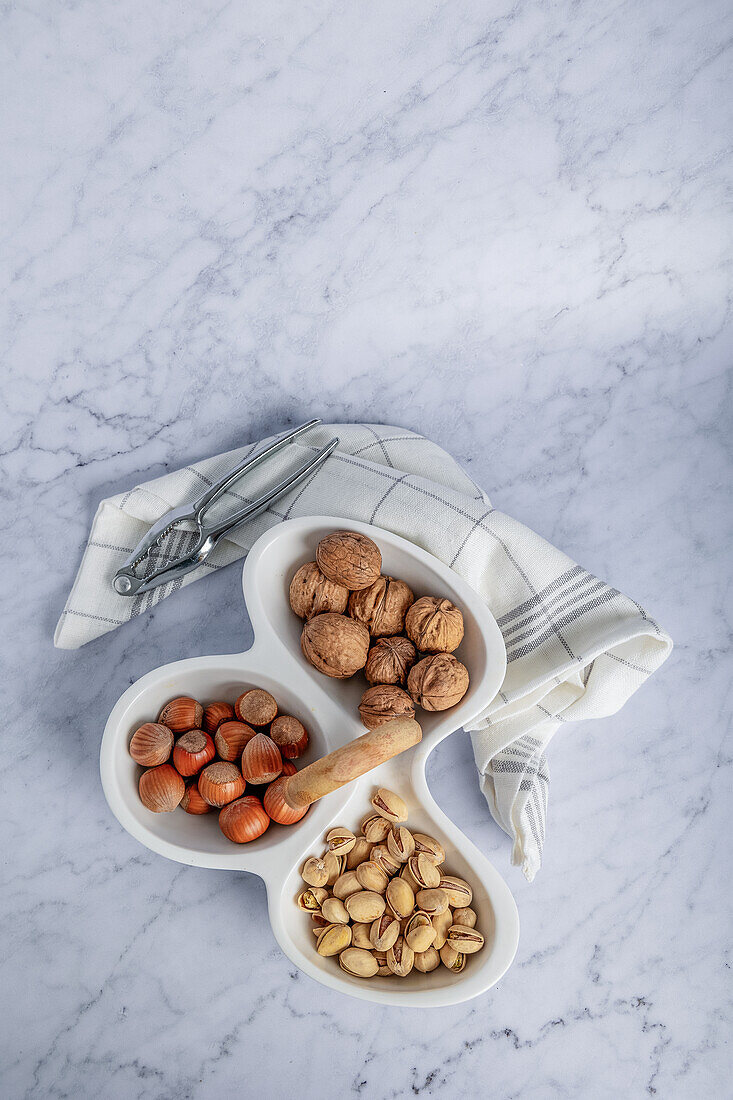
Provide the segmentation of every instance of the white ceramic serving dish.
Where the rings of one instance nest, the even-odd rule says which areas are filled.
[[[126,690],[110,714],[101,744],[100,765],[104,793],[114,814],[129,833],[154,852],[188,865],[255,872],[266,884],[271,926],[285,954],[312,978],[340,992],[379,1003],[417,1007],[441,1006],[465,1001],[489,989],[506,972],[516,952],[520,925],[513,895],[492,865],[437,806],[428,789],[425,773],[427,756],[445,736],[469,721],[493,699],[503,680],[506,664],[504,643],[496,622],[482,601],[457,575],[424,550],[384,530],[332,517],[311,517],[284,522],[261,536],[244,563],[243,591],[256,638],[247,653],[194,658],[167,664],[147,674]],[[273,824],[257,841],[241,846],[229,842],[218,828],[217,815],[191,816],[181,811],[153,815],[138,799],[140,769],[128,754],[132,732],[145,721],[154,720],[164,703],[178,694],[192,695],[205,703],[220,699],[233,700],[250,685],[271,690],[283,712],[294,714],[306,724],[312,737],[308,752],[296,763],[300,766],[365,733],[356,709],[365,685],[362,676],[341,682],[320,675],[302,657],[299,643],[301,623],[288,606],[289,581],[300,564],[313,558],[321,536],[346,526],[373,537],[383,553],[383,572],[404,579],[417,595],[432,594],[448,597],[464,610],[465,636],[458,653],[471,673],[470,689],[459,705],[446,712],[417,714],[424,731],[422,743],[314,804],[300,823],[287,829]],[[335,959],[316,954],[311,920],[294,903],[303,885],[298,872],[306,856],[323,851],[325,833],[334,823],[357,829],[377,785],[396,790],[409,804],[409,828],[434,835],[446,848],[446,868],[472,882],[478,925],[487,943],[458,976],[441,967],[429,974],[414,972],[406,978],[357,979],[342,972]]]

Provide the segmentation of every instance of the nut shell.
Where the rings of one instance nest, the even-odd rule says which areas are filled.
[[[342,614],[346,611],[350,590],[343,585],[329,580],[318,567],[317,563],[314,561],[303,564],[297,571],[290,584],[289,597],[291,609],[302,619],[309,619],[315,615],[328,612]]]
[[[283,788],[286,777],[282,776],[269,784],[263,798],[264,808],[271,819],[281,825],[291,825],[302,819],[308,811],[308,807],[292,809],[285,800],[283,793]]]
[[[211,807],[204,800],[201,796],[198,790],[197,782],[195,780],[187,786],[180,804],[181,808],[187,813],[194,815],[203,815],[211,812]]]
[[[241,763],[243,777],[248,782],[254,784],[270,783],[278,777],[282,770],[282,759],[279,748],[270,737],[262,733],[257,733],[244,747]]]
[[[353,976],[361,978],[369,978],[377,974],[379,967],[377,961],[369,950],[362,949],[357,946],[352,946],[342,951],[339,956],[339,965],[344,972]]]
[[[139,792],[140,798],[146,808],[155,813],[171,812],[179,805],[185,792],[185,784],[183,779],[171,764],[165,763],[145,771],[141,776],[139,782]]]
[[[372,637],[382,637],[400,634],[404,627],[405,615],[414,601],[414,594],[405,582],[388,576],[379,576],[376,581],[367,588],[351,593],[348,603],[348,612],[351,617],[367,626]]]
[[[204,768],[198,779],[198,789],[201,796],[211,807],[220,808],[242,796],[246,787],[245,781],[240,771],[233,763],[216,761]]]
[[[240,759],[246,744],[256,736],[256,731],[246,723],[236,720],[224,720],[214,734],[214,741],[217,752],[222,759],[229,762],[234,762]]]
[[[163,707],[158,718],[158,722],[166,726],[175,733],[181,733],[196,728],[200,728],[203,720],[203,706],[192,697],[182,696],[172,700]]]
[[[180,774],[186,778],[196,774],[205,766],[213,760],[216,753],[214,743],[209,734],[200,729],[192,729],[181,735],[176,742],[173,749],[172,762]]]
[[[319,671],[333,678],[344,679],[348,678],[364,667],[368,655],[369,643],[369,632],[363,625],[345,616],[328,613],[316,616],[305,623],[301,637],[301,649],[307,660]]]
[[[288,759],[296,759],[306,751],[309,743],[309,734],[303,724],[295,717],[288,715],[279,715],[271,724],[269,734],[280,750],[282,757]]]
[[[370,649],[364,671],[367,681],[371,684],[394,684],[404,686],[409,672],[417,659],[417,652],[412,642],[405,637],[385,637],[378,640]]]
[[[238,718],[251,726],[260,727],[266,726],[275,719],[278,710],[276,701],[272,695],[264,689],[255,688],[246,691],[238,697],[235,703],[235,713]]]
[[[270,823],[269,817],[256,796],[247,795],[224,806],[219,813],[219,824],[222,831],[227,838],[236,843],[248,843],[256,839],[266,831]]]
[[[407,687],[413,701],[427,711],[441,711],[454,706],[462,699],[469,687],[469,675],[466,667],[450,653],[439,653],[427,657],[417,663],[409,673]]]
[[[153,767],[164,763],[169,759],[173,746],[174,736],[171,730],[163,724],[157,723],[145,723],[135,731],[130,743],[129,750],[131,757],[140,765],[146,767]]]
[[[319,542],[316,552],[316,562],[321,571],[328,579],[353,591],[365,589],[376,581],[381,571],[381,552],[372,540],[360,533],[348,531],[339,531],[326,536]]]
[[[215,702],[204,708],[203,721],[203,727],[209,734],[213,736],[221,723],[235,718],[235,713],[232,705],[226,702]]]
[[[415,710],[411,697],[401,688],[395,685],[387,685],[379,684],[368,688],[363,694],[359,707],[359,711],[362,722],[367,729],[374,729],[395,718],[403,717],[414,718]]]
[[[406,614],[405,625],[406,634],[419,650],[424,653],[449,653],[458,648],[464,636],[464,625],[462,612],[449,600],[426,596],[413,603]]]

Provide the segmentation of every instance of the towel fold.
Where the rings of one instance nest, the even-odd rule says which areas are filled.
[[[549,780],[545,749],[561,723],[614,714],[671,652],[672,640],[638,604],[589,573],[526,526],[493,508],[487,496],[445,451],[423,437],[400,428],[365,425],[320,425],[253,471],[227,495],[232,506],[251,500],[337,434],[341,444],[328,461],[311,477],[250,522],[230,532],[203,566],[183,579],[131,598],[120,596],[112,589],[111,578],[153,522],[173,507],[190,500],[262,444],[264,440],[189,466],[100,502],[80,567],[54,635],[57,648],[78,648],[149,609],[176,590],[244,556],[263,532],[282,520],[308,515],[331,514],[385,528],[423,547],[461,575],[490,607],[505,638],[508,666],[501,692],[470,727],[481,788],[494,818],[513,841],[512,859],[531,881],[540,865],[545,833]]]

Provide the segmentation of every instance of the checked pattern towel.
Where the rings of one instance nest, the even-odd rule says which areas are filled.
[[[481,787],[495,820],[513,840],[513,860],[531,881],[539,867],[545,834],[549,779],[545,750],[560,724],[614,713],[671,652],[671,639],[638,604],[587,572],[527,527],[493,508],[488,498],[447,453],[420,435],[383,425],[320,425],[247,476],[247,498],[234,490],[229,493],[236,504],[251,500],[338,433],[340,447],[314,475],[251,522],[231,532],[202,568],[182,579],[131,599],[117,595],[110,584],[113,574],[152,523],[172,507],[189,500],[259,446],[262,441],[194,464],[100,503],[72,591],[56,628],[55,645],[69,649],[79,647],[149,609],[177,589],[244,556],[259,536],[277,522],[303,515],[330,514],[375,524],[418,544],[458,572],[484,599],[498,621],[506,643],[508,666],[501,692],[472,726],[471,734]]]

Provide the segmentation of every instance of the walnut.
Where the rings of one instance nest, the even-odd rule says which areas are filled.
[[[360,533],[347,531],[340,531],[327,535],[319,542],[316,552],[316,558],[318,566],[328,579],[353,591],[360,590],[368,587],[376,581],[381,571],[381,553],[373,541]]]
[[[320,570],[314,561],[302,565],[295,574],[291,582],[289,591],[290,607],[301,618],[308,619],[323,612],[345,613],[350,592],[347,588],[328,579]]]
[[[399,684],[404,686],[409,670],[416,661],[417,655],[415,647],[407,638],[401,637],[381,638],[370,650],[365,667],[365,674],[367,681],[371,684]]]
[[[414,705],[408,694],[400,687],[389,685],[376,685],[369,688],[364,692],[359,708],[360,715],[363,723],[369,730],[374,729],[395,718],[402,717],[413,718],[415,713]]]
[[[413,667],[409,673],[407,687],[412,700],[427,711],[442,711],[455,705],[464,697],[469,685],[469,675],[466,667],[450,653],[439,653],[424,658]]]
[[[301,637],[301,649],[307,660],[319,671],[334,678],[346,679],[365,666],[369,647],[369,632],[363,625],[348,617],[332,613],[324,613],[309,619],[304,625]]]
[[[409,607],[414,601],[414,594],[405,582],[386,576],[381,576],[367,588],[351,593],[349,598],[348,611],[350,616],[366,625],[374,637],[397,635],[403,630],[405,615]]]
[[[407,613],[405,623],[406,633],[419,651],[426,653],[449,653],[457,649],[463,639],[464,631],[463,617],[461,611],[449,600],[425,596],[413,603]]]

